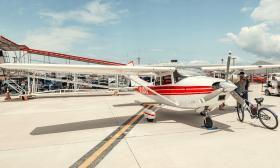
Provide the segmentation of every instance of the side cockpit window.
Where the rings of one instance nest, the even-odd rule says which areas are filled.
[[[155,82],[155,84],[156,86],[160,85],[160,77],[156,77]]]
[[[171,75],[165,75],[167,76],[162,76],[162,85],[165,85],[172,84],[172,82]]]

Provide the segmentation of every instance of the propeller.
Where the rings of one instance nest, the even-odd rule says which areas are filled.
[[[220,87],[213,92],[200,99],[201,104],[202,103],[206,101],[208,101],[214,98],[223,92],[227,91],[231,91],[235,89],[236,87],[235,85],[229,82],[228,83],[229,79],[230,71],[229,73],[231,59],[231,55],[232,53],[230,50],[228,54],[228,55],[226,71],[225,82],[220,82],[218,87]]]
[[[230,50],[228,54],[227,65],[226,70],[226,74],[225,78],[226,82],[228,82],[230,73],[229,71],[230,67],[231,57],[232,52]]]
[[[201,103],[206,102],[204,101],[208,101],[214,98],[224,91],[224,88],[220,88],[211,93],[200,99]]]
[[[231,95],[236,99],[238,103],[243,104],[244,104],[244,102],[243,98],[234,91],[236,88],[236,87],[233,83],[229,82],[229,77],[235,72],[230,73],[229,70],[230,70],[231,54],[233,53],[229,52],[228,55],[226,71],[225,81],[221,82],[218,83],[218,89],[217,89],[213,92],[200,99],[201,104],[202,103],[210,100],[214,98],[223,92],[230,92]],[[214,83],[213,85],[215,85]]]
[[[234,99],[236,99],[237,102],[242,105],[246,104],[244,100],[237,92],[233,91],[230,92],[230,93]]]
[[[232,59],[231,56],[232,52],[230,51],[229,50],[227,64],[226,73],[226,77],[225,79],[227,83],[229,81],[229,77],[234,74],[235,71],[234,71],[231,73],[229,72],[231,59]],[[233,90],[233,91],[230,92],[230,94],[231,94],[233,98],[235,98],[237,102],[243,105],[244,103],[244,101],[242,97]]]

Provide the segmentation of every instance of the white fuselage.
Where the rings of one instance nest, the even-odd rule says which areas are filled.
[[[208,101],[202,102],[200,100],[207,95],[213,92],[214,90],[212,87],[213,83],[225,81],[222,79],[215,78],[203,76],[197,76],[185,78],[174,84],[170,85],[152,86],[148,87],[165,97],[177,103],[179,105],[176,107],[191,109],[198,109],[206,107],[204,106],[209,106],[209,108],[214,108],[223,103],[229,96],[229,92],[223,92]],[[136,89],[141,93],[158,102],[162,104],[174,106],[165,101],[160,97],[146,90],[142,87]]]

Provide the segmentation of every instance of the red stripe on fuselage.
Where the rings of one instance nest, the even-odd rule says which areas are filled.
[[[171,86],[165,85],[167,86],[147,86],[150,88],[154,90],[161,89],[206,89],[204,88],[212,89],[212,87],[210,86]]]
[[[162,95],[182,95],[199,94],[208,94],[212,92],[213,90],[214,89],[210,86],[149,86],[149,88]],[[139,92],[145,95],[153,95],[155,94],[145,88],[141,86],[139,86],[135,89]]]

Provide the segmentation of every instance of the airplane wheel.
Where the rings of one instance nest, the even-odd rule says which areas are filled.
[[[146,118],[148,122],[153,122],[155,120],[153,119]]]
[[[212,128],[213,126],[213,122],[211,118],[210,117],[206,117],[204,121],[204,126],[207,128]]]
[[[268,91],[270,90],[265,90],[265,94],[266,96],[270,96],[272,94]]]

